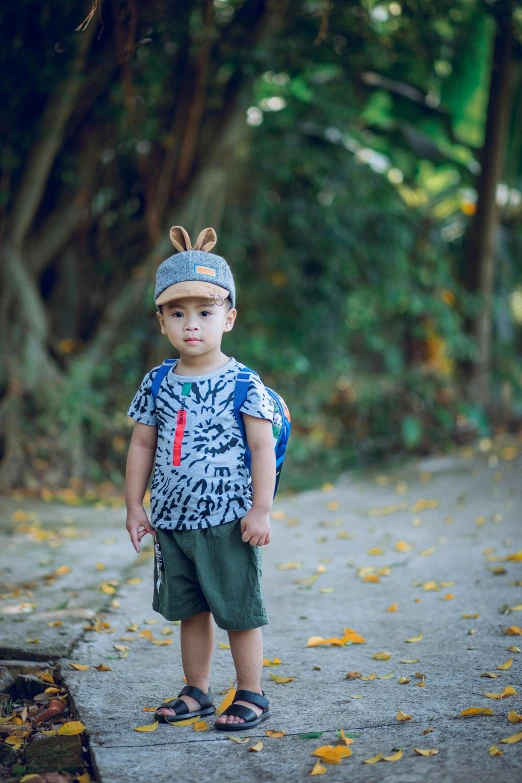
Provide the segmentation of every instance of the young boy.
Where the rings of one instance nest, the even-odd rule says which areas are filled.
[[[214,636],[212,617],[228,634],[237,677],[237,690],[233,704],[216,719],[215,729],[231,731],[251,728],[270,715],[269,704],[260,685],[263,656],[261,626],[268,624],[261,588],[262,565],[260,547],[270,542],[270,517],[276,472],[272,424],[274,416],[271,398],[258,376],[252,375],[246,401],[241,409],[251,456],[251,474],[244,464],[245,445],[233,409],[235,379],[241,364],[221,351],[222,334],[232,330],[236,316],[234,279],[225,259],[209,252],[217,241],[213,228],[202,230],[193,249],[187,231],[178,225],[170,230],[171,241],[179,252],[168,258],[157,269],[155,299],[161,331],[181,354],[162,381],[155,400],[151,388],[159,366],[147,373],[127,412],[136,421],[128,454],[126,480],[127,529],[137,553],[141,539],[149,532],[155,537],[154,593],[152,607],[169,621],[180,620],[182,664],[187,684],[177,698],[166,703],[154,715],[158,720],[171,723],[198,715],[205,716],[216,712],[209,683]],[[143,500],[154,461],[155,468],[151,491],[151,523],[144,509]]]

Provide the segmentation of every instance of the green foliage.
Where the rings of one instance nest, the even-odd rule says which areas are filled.
[[[275,36],[250,38],[269,16],[264,3],[214,2],[208,51],[206,3],[183,1],[173,9],[165,3],[140,4],[135,39],[130,28],[130,5],[103,4],[104,30],[93,44],[82,91],[55,162],[35,222],[35,233],[67,202],[82,193],[86,213],[76,232],[38,275],[38,284],[50,318],[53,354],[62,340],[74,340],[75,351],[59,355],[64,384],[44,395],[33,411],[27,403],[27,435],[36,430],[37,457],[51,462],[57,448],[63,462],[71,455],[72,471],[94,480],[121,480],[129,431],[124,412],[145,371],[176,353],[159,331],[152,306],[153,264],[144,269],[158,220],[161,231],[183,211],[191,183],[198,182],[198,215],[223,215],[217,250],[229,260],[237,279],[238,317],[233,332],[224,336],[222,350],[258,369],[266,383],[281,392],[292,412],[292,440],[282,486],[302,489],[348,467],[356,467],[398,452],[419,453],[490,430],[486,414],[470,405],[459,369],[477,350],[465,326],[482,305],[467,289],[466,241],[474,204],[480,144],[483,140],[496,14],[502,4],[470,0],[330,3],[327,36],[316,45],[322,2],[291,2]],[[41,6],[41,18],[33,13],[34,5],[25,0],[0,12],[5,46],[0,47],[1,79],[12,100],[3,120],[9,141],[1,153],[10,187],[3,190],[0,208],[7,217],[31,149],[42,133],[40,123],[48,96],[53,95],[74,59],[78,8],[53,1]],[[509,383],[515,411],[522,409],[522,378],[517,362],[521,325],[511,316],[510,295],[522,284],[519,193],[522,173],[522,123],[512,120],[507,169],[512,194],[503,207],[495,308],[493,383],[498,400]],[[145,300],[131,309],[116,344],[92,372],[80,359],[100,326],[111,322],[113,298],[136,272],[151,277]],[[243,103],[248,121],[226,166],[226,196],[205,193],[205,167],[237,100]],[[114,16],[119,6],[127,52],[122,66]],[[66,249],[74,251],[77,296],[69,298],[71,267],[63,258]],[[155,201],[164,171],[170,171],[163,214]],[[195,150],[184,178],[176,179],[183,154],[193,141]],[[184,129],[198,116],[193,138],[184,138]]]

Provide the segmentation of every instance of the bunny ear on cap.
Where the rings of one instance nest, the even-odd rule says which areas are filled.
[[[179,252],[183,252],[187,250],[191,250],[192,246],[190,238],[188,233],[183,227],[179,226],[173,226],[170,230],[170,238],[174,246]]]
[[[201,250],[207,252],[211,250],[215,245],[217,241],[217,236],[215,230],[210,227],[201,231],[194,246],[194,250]]]

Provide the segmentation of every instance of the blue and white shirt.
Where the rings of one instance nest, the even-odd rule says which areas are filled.
[[[242,365],[231,356],[224,366],[208,374],[197,376],[176,375],[177,359],[163,380],[154,405],[151,388],[158,366],[147,372],[126,413],[138,422],[157,427],[157,443],[154,474],[151,489],[151,523],[155,528],[185,530],[220,525],[244,516],[252,506],[252,489],[250,473],[244,463],[245,445],[235,417],[233,405],[236,376]],[[252,374],[247,398],[240,410],[252,416],[274,422],[274,402],[258,375]]]

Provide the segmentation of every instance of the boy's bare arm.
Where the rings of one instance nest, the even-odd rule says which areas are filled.
[[[128,453],[126,471],[125,499],[127,508],[127,517],[126,528],[136,551],[140,552],[139,543],[146,533],[156,534],[150,523],[143,505],[143,501],[154,461],[157,439],[157,427],[143,424],[136,422],[134,428]]]
[[[247,414],[243,414],[248,445],[251,453],[251,467],[253,502],[251,510],[243,517],[242,524],[243,541],[248,541],[251,545],[264,545],[270,543],[270,530],[269,513],[272,507],[276,473],[274,445],[271,421],[254,417]]]

